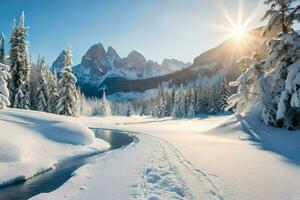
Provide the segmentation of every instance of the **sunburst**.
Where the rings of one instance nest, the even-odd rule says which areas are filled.
[[[238,9],[235,16],[234,17],[232,13],[231,16],[223,3],[223,1],[221,1],[222,5],[222,9],[223,15],[226,21],[222,23],[227,25],[228,26],[223,25],[215,24],[212,25],[223,31],[227,36],[236,41],[236,46],[239,47],[243,46],[244,47],[249,48],[252,50],[250,46],[251,46],[251,42],[252,42],[258,39],[254,36],[248,33],[251,28],[249,24],[253,22],[253,19],[257,17],[260,12],[260,7],[259,3],[258,5],[249,15],[245,17],[245,14],[243,10],[243,0],[240,0],[239,3]]]

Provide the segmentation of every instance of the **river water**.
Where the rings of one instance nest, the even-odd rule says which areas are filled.
[[[34,177],[24,182],[17,183],[1,188],[0,189],[0,200],[25,200],[30,198],[41,193],[47,193],[52,191],[58,188],[63,184],[70,178],[72,173],[77,169],[83,165],[89,163],[93,163],[98,157],[103,155],[103,153],[95,155],[72,159],[61,162],[57,164],[53,170],[50,170]],[[111,148],[107,151],[115,150],[124,147],[128,145],[134,141],[134,137],[120,131],[100,129],[92,129],[94,132],[96,137],[104,140],[111,144]]]

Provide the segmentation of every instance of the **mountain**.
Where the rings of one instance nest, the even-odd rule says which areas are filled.
[[[104,82],[108,79],[113,78],[128,80],[132,80],[149,78],[164,75],[175,71],[183,68],[189,65],[191,63],[186,63],[173,59],[164,59],[162,66],[157,62],[151,60],[147,60],[142,54],[134,50],[130,52],[128,56],[124,58],[120,57],[115,49],[111,47],[108,47],[107,52],[101,43],[99,43],[90,47],[81,59],[81,63],[73,67],[73,71],[77,79],[77,83],[81,88],[84,93],[90,93],[86,91],[93,91],[93,95],[97,95],[94,93],[98,93],[98,87]],[[52,71],[54,68],[60,73],[63,64],[63,60],[65,52],[64,50],[52,64]]]
[[[181,61],[179,61],[175,59],[171,59],[165,58],[162,63],[161,66],[164,70],[169,72],[170,73],[176,71],[178,71],[191,65],[193,63],[187,62],[189,63],[185,63]]]
[[[57,73],[60,73],[63,66],[64,58],[64,57],[66,53],[66,51],[62,51],[59,55],[58,57],[53,63],[51,67],[52,72],[54,69],[55,69]]]
[[[116,77],[107,77],[102,83],[98,85],[97,90],[92,90],[86,91],[88,95],[95,96],[93,95],[100,96],[102,95],[94,92],[106,86],[107,94],[130,92],[143,92],[150,89],[157,88],[160,83],[167,83],[170,85],[178,85],[182,83],[185,84],[192,82],[201,77],[206,76],[211,76],[217,74],[221,74],[229,81],[235,80],[241,73],[240,67],[237,61],[242,57],[251,55],[253,51],[257,50],[259,54],[263,56],[266,52],[265,46],[264,42],[271,36],[275,35],[276,30],[269,34],[263,37],[261,33],[262,31],[262,27],[247,31],[247,37],[245,41],[241,41],[236,38],[230,38],[216,47],[213,48],[203,53],[196,57],[191,65],[180,70],[163,75],[144,79],[129,80]]]
[[[159,84],[164,83],[171,85],[178,85],[182,83],[188,83],[192,82],[200,77],[209,76],[216,74],[222,74],[229,81],[235,80],[241,73],[240,67],[237,62],[241,57],[248,56],[255,50],[262,56],[266,53],[264,42],[271,36],[279,32],[276,30],[265,36],[261,36],[262,27],[247,31],[247,37],[243,39],[231,38],[217,46],[201,54],[195,58],[192,64],[186,63],[172,59],[164,59],[160,65],[156,62],[150,60],[146,60],[144,56],[136,51],[132,51],[126,58],[121,58],[113,48],[109,47],[106,53],[101,44],[98,44],[96,49],[92,46],[83,58],[81,64],[74,67],[74,72],[78,80],[78,84],[83,92],[88,96],[101,96],[101,90],[104,86],[108,95],[116,93],[133,92],[143,92],[150,89],[157,88]],[[90,56],[90,51],[97,53],[91,53],[94,56]],[[102,50],[97,50],[98,48]]]

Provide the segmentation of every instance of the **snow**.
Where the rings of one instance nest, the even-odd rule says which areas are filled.
[[[183,119],[142,117],[138,116],[126,117],[118,117],[114,116],[105,118],[91,117],[82,117],[76,121],[86,126],[115,129],[137,132],[142,134],[134,134],[138,137],[139,142],[126,148],[106,155],[93,164],[80,168],[71,179],[58,189],[50,193],[37,195],[34,199],[96,199],[100,196],[104,199],[235,199],[239,200],[262,199],[298,199],[300,195],[299,186],[300,166],[300,131],[291,132],[286,130],[269,127],[262,124],[259,116],[260,110],[257,108],[250,112],[238,115],[201,116],[197,119]]]
[[[270,199],[274,200],[287,199],[298,199],[300,195],[299,187],[300,165],[300,132],[274,128],[263,125],[260,120],[260,108],[252,108],[251,111],[237,115],[227,114],[212,116],[203,115],[195,119],[158,118],[136,116],[126,117],[115,116],[105,117],[82,117],[78,118],[58,116],[33,112],[13,110],[0,111],[0,117],[8,121],[0,120],[1,126],[6,126],[15,132],[14,137],[18,138],[22,134],[22,141],[29,141],[25,143],[21,143],[17,140],[6,140],[1,138],[1,147],[8,150],[12,155],[7,157],[5,153],[0,154],[0,166],[4,161],[6,166],[11,166],[15,163],[25,162],[35,156],[38,160],[37,164],[45,161],[58,160],[79,153],[92,152],[89,147],[94,145],[90,141],[91,134],[84,140],[78,139],[86,146],[69,144],[65,140],[62,147],[59,142],[45,138],[41,131],[36,129],[35,123],[50,127],[57,122],[64,124],[63,128],[85,135],[86,131],[85,127],[103,128],[127,131],[138,138],[138,142],[121,149],[105,153],[94,162],[83,166],[76,170],[68,181],[58,189],[49,193],[39,194],[31,199],[96,199],[100,197],[107,200],[125,199],[231,199],[235,200]],[[74,123],[83,130],[69,128],[68,123]],[[46,157],[44,153],[46,146],[52,149],[55,144],[55,150],[48,152]],[[35,162],[26,163],[31,165],[29,169],[36,168]],[[13,170],[2,173],[4,168],[0,168],[1,176]],[[17,151],[13,151],[14,145],[18,145]],[[31,118],[38,115],[39,119],[31,120]],[[31,123],[27,131],[27,127],[26,123]],[[26,147],[32,150],[27,152]],[[21,128],[23,133],[17,130]],[[7,122],[13,120],[17,122]]]
[[[26,111],[15,109],[6,109],[0,111],[0,125],[1,129],[0,136],[0,185],[4,185],[19,180],[25,180],[39,173],[54,167],[55,163],[68,158],[93,154],[103,151],[109,148],[109,144],[99,139],[96,139],[93,132],[86,127],[71,122],[65,121],[66,117],[31,111]]]

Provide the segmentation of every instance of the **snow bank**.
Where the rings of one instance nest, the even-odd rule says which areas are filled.
[[[23,111],[15,109],[0,110],[0,185],[4,185],[18,180],[19,181],[27,179],[41,172],[52,168],[58,162],[64,159],[92,154],[103,151],[109,148],[109,144],[102,140],[95,138],[94,133],[86,127],[70,122],[72,118],[69,117],[69,122],[65,121],[65,117],[48,114],[44,113],[28,111]]]
[[[49,130],[49,126],[42,127],[39,129],[42,134],[49,139],[57,142],[70,144],[79,145],[87,145],[91,143],[95,140],[95,137],[92,131],[86,127],[74,124],[75,123],[65,122],[61,122],[53,124]]]

